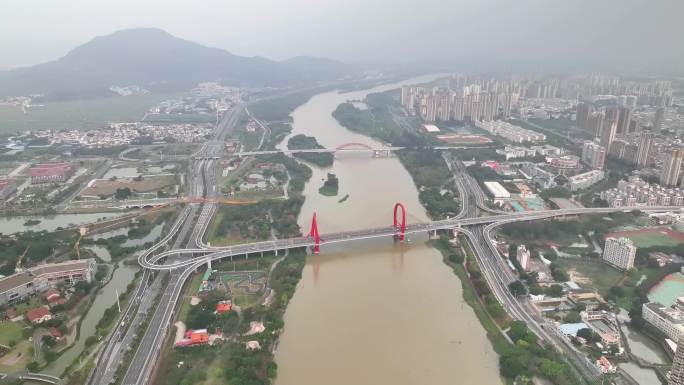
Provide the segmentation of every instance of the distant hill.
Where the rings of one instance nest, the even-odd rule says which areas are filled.
[[[155,91],[167,91],[188,89],[200,81],[219,81],[227,85],[252,86],[282,86],[300,83],[338,78],[354,71],[352,66],[332,60],[307,57],[298,57],[279,62],[260,57],[246,57],[234,55],[222,49],[206,47],[196,43],[178,38],[160,29],[129,29],[96,38],[74,49],[58,60],[30,67],[0,72],[0,96],[21,95],[43,93],[52,98],[66,98],[109,94],[108,88],[112,85],[124,86],[137,85]]]

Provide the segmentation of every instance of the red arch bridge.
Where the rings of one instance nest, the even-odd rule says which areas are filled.
[[[678,211],[681,207],[665,206],[637,207],[603,208],[582,208],[523,212],[471,218],[458,218],[420,223],[406,224],[406,212],[403,204],[397,203],[394,207],[394,220],[391,226],[325,234],[319,234],[318,221],[315,212],[312,219],[311,228],[307,236],[242,244],[224,247],[211,247],[191,249],[174,249],[154,254],[153,252],[141,254],[138,260],[142,267],[155,270],[167,270],[194,265],[198,263],[258,253],[273,252],[277,255],[279,251],[295,248],[310,247],[314,253],[321,251],[319,247],[330,244],[377,238],[392,238],[401,242],[407,234],[426,232],[430,233],[440,230],[457,230],[459,227],[497,223],[499,224],[557,217],[595,213],[607,213],[623,211],[629,212],[635,209],[649,212]],[[167,257],[181,257],[163,264]],[[398,215],[401,209],[401,216]]]

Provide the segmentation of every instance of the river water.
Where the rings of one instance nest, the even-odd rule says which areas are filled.
[[[35,231],[43,231],[41,230],[53,231],[60,227],[63,228],[88,223],[92,223],[105,219],[125,215],[121,213],[82,213],[78,214],[61,214],[49,216],[24,216],[0,217],[0,233],[7,234],[22,232],[30,230]],[[36,220],[41,221],[35,225],[27,226],[24,224],[29,220]]]
[[[285,327],[275,356],[279,367],[276,385],[337,385],[360,384],[386,385],[441,384],[502,384],[498,372],[498,358],[471,308],[463,302],[460,281],[443,262],[439,252],[425,245],[426,236],[415,236],[407,244],[396,244],[390,239],[378,240],[323,248],[320,255],[308,258],[302,277],[285,315]],[[320,233],[391,225],[393,204],[400,201],[408,207],[408,222],[428,220],[411,177],[396,158],[367,158],[356,156],[345,156],[337,159],[331,169],[314,168],[313,176],[305,189],[306,199],[299,220],[302,229],[308,230],[312,214],[316,210]],[[350,132],[338,124],[330,114],[339,104],[349,100],[361,100],[369,93],[399,87],[401,83],[364,91],[341,94],[333,92],[317,95],[293,112],[293,133],[315,136],[322,145],[329,148],[352,142],[378,144],[370,138]],[[326,197],[317,193],[327,172],[333,172],[341,179],[338,197]],[[431,78],[411,79],[404,84],[415,84]],[[347,193],[350,197],[342,204],[337,201]]]
[[[61,376],[64,371],[82,352],[87,338],[95,334],[97,324],[103,316],[105,310],[116,303],[116,293],[121,294],[125,292],[126,288],[134,279],[135,273],[139,270],[139,266],[135,265],[127,265],[120,261],[117,268],[113,273],[111,280],[103,287],[97,293],[93,303],[82,322],[79,337],[72,346],[65,351],[58,359],[46,367],[42,372],[56,376]]]

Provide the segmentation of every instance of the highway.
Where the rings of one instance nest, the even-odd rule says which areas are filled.
[[[183,285],[189,276],[198,266],[187,265],[183,268],[168,272],[154,272],[146,268],[136,293],[98,354],[95,367],[89,377],[88,384],[109,384],[117,380],[116,376],[128,352],[137,345],[129,364],[121,381],[122,384],[144,384],[148,382],[152,374]],[[203,236],[217,208],[217,203],[189,204],[182,212],[165,237],[159,242],[139,255],[139,260],[147,260],[152,255],[169,246],[173,249],[180,249],[195,246],[202,243]],[[190,164],[190,196],[217,197],[215,160],[198,159]],[[216,129],[214,139],[206,143],[196,155],[211,157],[220,156],[224,149],[224,139],[235,126],[244,110],[244,106],[238,105],[226,114]],[[166,286],[164,277],[168,277]]]
[[[217,197],[217,160],[223,158],[225,138],[239,121],[245,109],[243,105],[239,105],[225,115],[215,131],[215,136],[193,155],[190,165],[190,195],[207,199],[204,203],[192,203],[187,206],[164,239],[140,255],[138,261],[146,271],[132,300],[98,356],[89,384],[107,384],[116,380],[115,375],[119,370],[126,352],[137,345],[121,383],[125,385],[147,384],[154,371],[185,281],[197,268],[211,261],[257,253],[285,251],[294,248],[314,246],[316,240],[305,237],[281,239],[222,247],[209,247],[204,240],[205,233],[218,208]],[[406,234],[450,230],[462,232],[471,242],[479,265],[494,295],[511,317],[526,322],[532,332],[570,358],[578,370],[587,378],[594,378],[596,369],[562,337],[545,327],[544,322],[527,299],[512,297],[507,284],[518,278],[497,251],[491,239],[491,230],[506,223],[550,218],[562,216],[637,210],[653,212],[680,210],[680,207],[663,206],[607,208],[582,208],[515,213],[502,212],[486,206],[484,193],[472,176],[468,175],[462,163],[444,155],[461,198],[461,210],[454,218],[407,225]],[[321,247],[330,244],[376,238],[394,238],[399,232],[394,226],[324,234],[320,241]],[[374,151],[374,149],[351,149],[334,151]],[[318,218],[320,224],[325,222],[326,218]]]
[[[96,356],[94,369],[87,383],[92,384],[107,384],[112,382],[117,371],[123,355],[127,350],[151,305],[151,301],[155,296],[150,294],[159,291],[159,282],[155,281],[156,287],[151,287],[149,283],[152,271],[145,269],[137,289],[115,326],[107,338],[103,347]],[[148,255],[165,247],[168,243],[172,239],[189,216],[191,209],[188,207],[183,210],[169,230],[168,234],[156,244],[142,253],[139,258],[146,259]]]

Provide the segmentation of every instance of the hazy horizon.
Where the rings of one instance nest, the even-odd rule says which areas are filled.
[[[684,31],[680,18],[684,13],[684,2],[677,0],[651,2],[644,0],[622,0],[555,2],[544,0],[497,1],[493,0],[466,1],[457,0],[444,4],[437,0],[426,0],[420,3],[384,0],[367,1],[355,0],[294,0],[290,1],[260,0],[243,3],[210,0],[194,5],[186,2],[153,0],[142,2],[127,0],[110,1],[62,0],[47,2],[27,0],[0,4],[0,11],[5,17],[0,29],[1,69],[28,66],[58,59],[74,48],[96,37],[129,28],[159,28],[181,38],[246,56],[261,56],[277,60],[303,55],[330,58],[352,63],[412,63],[496,67],[523,67],[540,70],[570,67],[605,67],[680,70],[684,68],[684,50],[676,43]]]

